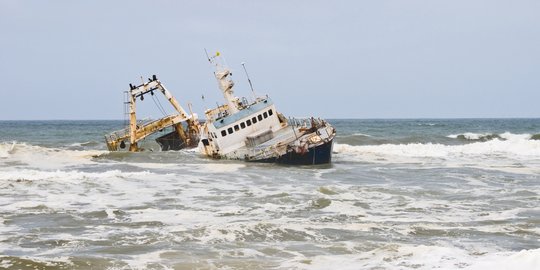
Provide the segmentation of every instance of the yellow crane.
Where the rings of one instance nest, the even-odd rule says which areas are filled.
[[[128,91],[129,117],[129,126],[121,130],[105,135],[105,139],[109,151],[117,151],[121,148],[126,148],[126,143],[129,143],[128,151],[135,152],[140,150],[138,142],[156,132],[172,126],[174,131],[157,139],[163,150],[178,150],[185,147],[195,147],[198,143],[200,126],[196,114],[189,115],[172,95],[158,79],[155,74],[147,82],[137,86],[130,85],[130,90]],[[156,91],[162,93],[175,109],[177,113],[159,119],[144,123],[137,123],[136,108],[137,97],[144,101],[144,95],[149,93],[153,96]]]

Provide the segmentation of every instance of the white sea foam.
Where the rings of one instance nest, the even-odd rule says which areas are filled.
[[[43,147],[14,142],[12,143],[0,143],[0,158],[7,159],[9,161],[38,168],[49,169],[60,168],[68,166],[87,164],[93,163],[92,158],[93,157],[107,152],[106,151],[94,150],[87,150],[83,151],[77,150],[69,150]]]
[[[438,164],[446,166],[463,166],[485,168],[489,168],[513,172],[532,173],[538,172],[538,165],[540,165],[540,141],[536,140],[529,140],[530,135],[524,134],[514,134],[506,133],[500,135],[504,140],[495,139],[490,141],[473,143],[461,145],[448,145],[429,143],[393,144],[354,146],[346,144],[335,144],[334,151],[337,152],[336,160],[341,159],[355,161],[386,163],[409,163]]]
[[[515,134],[508,132],[506,132],[499,135],[499,136],[504,139],[511,140],[529,140],[533,137],[532,136],[531,134]]]
[[[365,210],[359,207],[354,206],[353,203],[355,202],[346,202],[339,200],[331,200],[329,205],[326,207],[322,209],[322,211],[327,212],[350,216],[356,216],[360,215],[365,216],[366,214]]]
[[[61,268],[65,268],[66,265],[71,266],[73,266],[73,264],[68,256],[62,256],[45,258],[33,256],[23,256],[19,258],[22,259],[34,262],[38,262],[43,264],[49,268],[55,268],[59,266],[64,266]],[[3,259],[1,254],[0,256],[0,267],[3,267],[8,268],[14,266],[15,264],[16,263],[9,259]],[[24,265],[29,268],[30,264]],[[18,269],[22,269],[20,268],[15,268]]]
[[[451,269],[462,269],[473,270],[482,269],[505,270],[509,269],[532,270],[540,269],[540,249],[530,250],[525,250],[517,252],[497,252],[493,251],[483,255],[478,255],[473,252],[454,247],[417,245],[419,246],[401,245],[389,245],[372,251],[351,254],[335,255],[321,255],[310,257],[303,255],[297,256],[293,259],[283,263],[281,266],[290,269],[332,269],[339,265],[339,269]]]
[[[493,134],[487,133],[474,133],[466,132],[468,133],[459,134],[455,134],[449,135],[446,137],[456,139],[460,137],[461,136],[468,140],[478,140],[487,136],[491,135]]]
[[[199,210],[198,209],[192,210],[185,210],[173,209],[169,210],[159,209],[151,209],[138,210],[130,211],[129,214],[130,219],[134,222],[142,222],[159,221],[171,225],[176,225],[180,224],[184,227],[197,226],[209,224],[216,219],[215,215],[209,211]]]
[[[169,163],[150,163],[146,162],[142,163],[138,162],[139,163],[124,163],[129,165],[134,166],[141,168],[148,169],[173,169],[181,167],[179,166],[185,167],[190,166],[185,164]]]
[[[234,163],[226,164],[215,163],[211,164],[203,164],[199,166],[203,168],[203,170],[211,172],[234,172],[246,166],[245,164],[238,164]]]
[[[514,139],[506,141],[496,140],[485,142],[480,142],[462,145],[448,145],[428,143],[424,144],[419,143],[403,144],[387,144],[379,145],[353,146],[345,144],[335,144],[335,151],[338,153],[353,154],[362,154],[360,155],[371,154],[385,156],[420,157],[446,157],[450,158],[454,156],[464,157],[469,156],[488,156],[492,155],[501,156],[519,157],[522,156],[527,158],[531,157],[536,158],[540,158],[540,142],[532,140],[525,140],[513,138]]]
[[[9,143],[5,142],[1,143],[0,144],[0,158],[6,158],[10,156],[13,152],[16,144],[16,142]]]
[[[2,259],[1,255],[0,258],[0,268],[7,269],[8,269],[13,266],[14,266],[14,262],[11,261],[7,259]]]
[[[488,254],[480,257],[474,261],[470,266],[465,268],[467,270],[481,270],[485,269],[496,270],[518,269],[523,270],[527,270],[540,269],[540,249],[535,249],[531,250],[524,250],[517,252],[500,252]]]
[[[531,139],[532,135],[530,134],[516,134],[508,132],[505,132],[501,134],[491,133],[479,133],[467,132],[465,133],[448,135],[447,137],[450,138],[456,139],[461,137],[468,140],[478,140],[490,137],[495,138],[499,137],[503,139],[510,140],[527,140]]]
[[[136,255],[131,256],[131,258],[124,261],[129,265],[129,269],[147,269],[156,268],[156,265],[159,265],[159,269],[170,270],[175,269],[172,267],[170,267],[165,264],[161,263],[163,260],[160,255],[170,251],[171,250],[162,250],[160,251],[150,252],[148,253]],[[112,270],[117,268],[107,268]],[[124,269],[123,267],[119,269]]]
[[[0,171],[0,185],[10,186],[11,192],[19,192],[28,195],[20,198],[13,198],[6,196],[0,196],[0,202],[3,210],[12,212],[29,211],[23,209],[36,208],[42,206],[57,210],[70,209],[91,211],[108,209],[112,205],[119,207],[124,207],[153,200],[153,195],[156,191],[148,188],[143,180],[154,175],[148,172],[124,172],[117,170],[95,173],[75,171],[45,171],[24,169],[18,170]],[[46,190],[39,188],[44,185],[48,185]],[[69,189],[70,193],[62,192]],[[112,197],[109,193],[117,195]],[[31,200],[26,198],[31,195]],[[154,178],[160,179],[156,175]],[[34,211],[44,211],[39,209]]]

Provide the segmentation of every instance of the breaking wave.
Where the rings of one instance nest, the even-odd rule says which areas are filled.
[[[540,163],[540,140],[530,140],[532,136],[527,134],[500,134],[502,139],[496,139],[484,141],[479,141],[458,145],[448,145],[437,143],[382,144],[380,145],[363,145],[335,144],[334,151],[337,153],[335,161],[341,161],[388,163],[407,163],[440,164],[444,166],[460,166],[479,167],[483,168],[504,167],[505,169],[514,171],[517,169],[529,172],[531,169],[536,172]]]
[[[75,150],[45,147],[16,142],[4,142],[0,144],[0,161],[9,162],[24,165],[29,165],[41,168],[60,168],[67,165],[75,165],[86,164],[92,162],[92,158],[101,154],[107,153],[107,151],[99,150]]]
[[[0,143],[0,158],[5,158],[9,157],[9,155],[13,153],[16,143],[16,142],[9,143],[3,142],[5,143]]]
[[[345,144],[336,144],[334,149],[339,154],[372,154],[393,156],[416,157],[428,157],[479,156],[477,155],[485,156],[487,155],[521,157],[536,157],[540,158],[540,141],[530,140],[515,139],[511,140],[496,140],[460,145],[448,145],[432,143],[389,144],[377,145],[369,145],[357,146]]]
[[[355,133],[351,136],[355,136],[368,137],[372,137],[372,136],[367,134],[361,133]]]
[[[483,142],[492,140],[496,139],[503,140],[540,140],[540,134],[530,135],[532,134],[515,134],[507,132],[499,134],[495,133],[477,133],[467,132],[467,133],[447,135],[448,138],[457,139],[467,141],[479,141]]]

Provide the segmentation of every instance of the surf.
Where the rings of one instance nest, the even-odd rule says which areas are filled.
[[[540,172],[540,140],[531,140],[532,136],[528,134],[501,134],[501,139],[495,139],[484,141],[475,141],[464,144],[450,145],[439,143],[382,144],[378,145],[355,145],[336,143],[334,149],[336,155],[336,162],[363,162],[385,164],[400,164],[415,163],[425,166],[448,167],[462,167],[503,170],[502,171],[532,174]],[[474,138],[480,138],[475,134]]]

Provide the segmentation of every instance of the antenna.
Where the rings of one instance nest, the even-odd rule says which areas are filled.
[[[190,112],[191,117],[193,117],[192,104],[190,103],[188,103],[188,108]]]
[[[204,48],[207,59],[211,64],[211,60],[206,49],[207,48]]]
[[[205,98],[204,94],[202,94],[201,97],[203,103],[205,107],[205,114],[208,109]]]
[[[242,65],[248,80],[250,87],[255,99],[257,98],[255,92],[253,88],[252,83],[248,74],[247,70],[245,66],[245,62],[242,62],[241,65]]]

